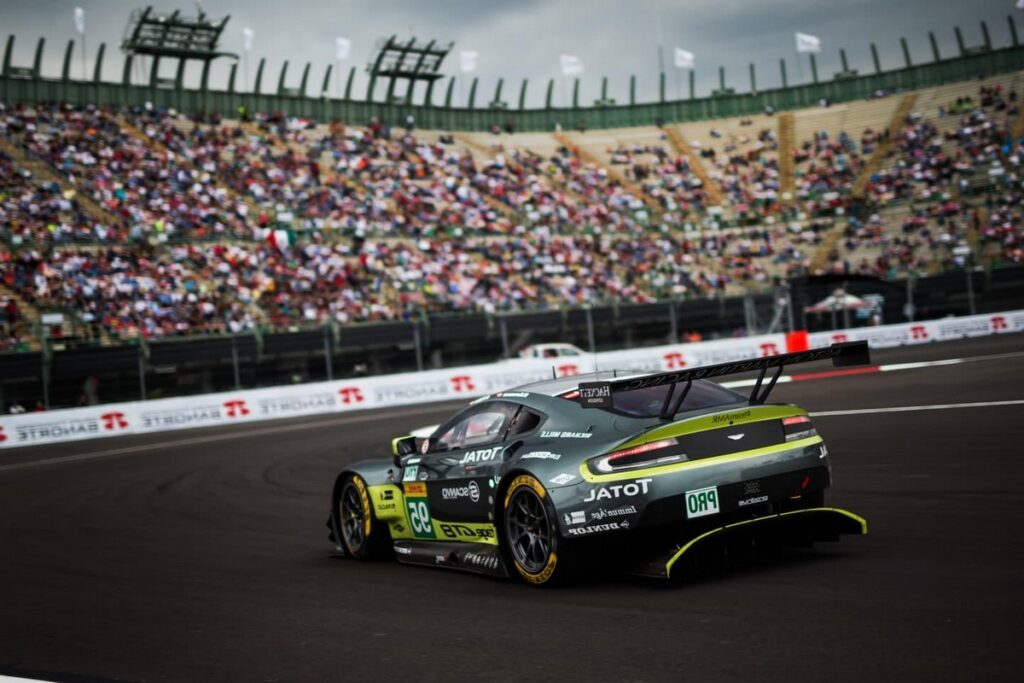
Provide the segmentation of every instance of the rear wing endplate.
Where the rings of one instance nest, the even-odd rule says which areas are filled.
[[[867,340],[834,344],[828,347],[747,360],[743,360],[606,382],[580,383],[580,403],[585,407],[610,407],[612,394],[666,385],[670,385],[661,412],[662,419],[669,419],[678,412],[694,381],[748,372],[759,372],[758,377],[750,395],[749,402],[755,405],[763,404],[774,387],[785,366],[831,359],[834,367],[847,367],[871,363]],[[769,369],[775,369],[767,384],[763,383]],[[685,384],[680,392],[676,392],[678,384]]]

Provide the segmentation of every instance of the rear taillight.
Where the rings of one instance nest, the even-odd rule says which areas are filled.
[[[817,433],[808,416],[794,416],[782,419],[786,442],[804,439],[816,435]]]
[[[644,466],[655,466],[684,460],[686,456],[681,453],[666,453],[679,443],[675,438],[665,438],[610,453],[592,461],[592,468],[596,471],[606,473]]]

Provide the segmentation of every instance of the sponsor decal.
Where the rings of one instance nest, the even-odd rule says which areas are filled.
[[[222,421],[225,415],[224,407],[216,404],[212,405],[207,404],[174,409],[152,410],[144,410],[139,414],[143,429],[152,429],[171,428],[185,426],[198,426]]]
[[[375,403],[400,403],[442,397],[450,395],[448,384],[442,381],[433,382],[409,382],[404,384],[377,386],[373,389]]]
[[[92,436],[100,433],[101,423],[95,416],[72,420],[65,420],[33,425],[15,425],[15,442],[20,444],[44,442],[50,440]]]
[[[579,374],[579,369],[577,365],[573,364],[564,364],[556,366],[557,373],[559,377],[574,376]]]
[[[831,338],[832,343],[844,343],[850,340],[849,339],[848,335],[843,333],[839,333],[837,334],[833,334]]]
[[[408,513],[414,536],[418,538],[435,538],[428,500],[425,496],[411,496],[407,491],[406,502],[406,506]],[[423,492],[426,493],[424,484]]]
[[[593,520],[602,520],[608,517],[616,517],[636,514],[637,510],[635,506],[630,505],[620,507],[611,509],[600,509],[595,511],[591,511],[590,515]]]
[[[717,493],[717,487],[709,487],[685,492],[686,510],[688,519],[700,517],[719,513],[719,501]]]
[[[526,398],[531,395],[527,392],[500,392],[495,395],[496,398]]]
[[[567,530],[570,535],[579,536],[583,536],[603,532],[626,529],[630,526],[625,522],[608,522],[600,524],[583,527],[571,527]]]
[[[594,435],[589,432],[556,431],[542,431],[540,435],[543,438],[561,438],[584,439],[588,439]]]
[[[749,481],[744,483],[744,495],[752,495],[757,494],[761,492],[761,487],[759,481]]]
[[[237,399],[223,402],[223,405],[225,409],[225,415],[230,418],[243,417],[249,415],[251,412],[247,406],[245,400]]]
[[[585,408],[613,408],[611,387],[608,382],[581,382],[578,387],[580,405]]]
[[[992,331],[995,332],[1008,331],[1009,326],[1004,315],[995,315],[990,318],[990,322]]]
[[[727,438],[734,441],[738,441],[744,438],[745,434],[743,433],[739,433],[735,434],[727,435]]]
[[[417,478],[419,468],[418,465],[407,465],[403,470],[403,482],[415,481]]]
[[[665,369],[669,370],[682,369],[686,367],[686,362],[681,352],[670,352],[663,355]]]
[[[321,393],[304,396],[261,399],[257,401],[257,413],[261,416],[297,414],[312,412],[326,412],[335,407],[336,403],[334,395],[330,393]]]
[[[741,500],[738,502],[738,506],[741,507],[762,503],[768,501],[768,495],[764,495],[760,496]]]
[[[457,486],[445,487],[441,489],[442,497],[445,500],[455,500],[468,497],[474,503],[478,502],[480,498],[479,486],[475,481],[471,481],[468,485],[462,486]]]
[[[426,484],[418,482],[404,483],[404,491],[406,496],[427,496]]]
[[[585,511],[573,511],[563,514],[563,520],[566,525],[586,524],[586,515]]]
[[[402,546],[395,546],[394,549],[397,554],[407,555],[411,555],[414,551],[410,548]]]
[[[0,443],[5,442],[8,438],[4,432],[4,427],[0,425]]]
[[[759,344],[760,354],[762,357],[766,357],[775,355],[779,355],[781,353],[779,349],[777,344],[773,343],[763,343]]]
[[[912,325],[909,330],[911,340],[927,340],[929,336],[927,329],[924,325]]]
[[[460,462],[461,465],[488,462],[498,459],[504,447],[498,446],[490,448],[479,449],[465,453]]]
[[[589,492],[587,497],[583,499],[583,502],[590,502],[598,500],[606,500],[639,495],[647,494],[649,489],[650,478],[645,478],[623,484],[611,484],[593,489]]]
[[[723,422],[731,422],[748,418],[752,415],[751,410],[744,410],[744,411],[722,414],[714,415],[712,418],[712,423],[715,424]]]
[[[462,559],[465,564],[492,570],[497,570],[499,566],[498,556],[480,553],[469,552],[463,555]]]
[[[469,375],[458,375],[450,378],[450,381],[453,391],[457,393],[472,391],[476,388],[474,383]]]
[[[384,489],[380,494],[382,500],[393,500],[394,496],[394,491],[391,489]]]
[[[339,388],[337,393],[338,393],[341,403],[345,405],[350,405],[362,403],[366,400],[360,388],[353,386]]]
[[[438,522],[438,527],[442,535],[450,539],[466,540],[475,541],[481,539],[495,539],[495,529],[491,526],[461,524],[442,522]]]
[[[110,431],[114,431],[127,428],[129,425],[124,412],[114,412],[106,413],[100,416],[104,429]]]
[[[524,454],[521,459],[559,460],[562,456],[559,454],[546,451],[534,451]]]
[[[380,513],[392,512],[397,511],[397,504],[394,502],[378,502],[375,507],[376,511]]]
[[[577,476],[572,474],[566,473],[562,473],[550,479],[549,482],[553,484],[560,485],[565,485],[575,480]]]
[[[435,564],[444,564],[448,562],[448,556],[443,554],[439,555],[435,555]]]

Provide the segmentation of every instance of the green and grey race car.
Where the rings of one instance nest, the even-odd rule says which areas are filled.
[[[765,401],[785,365],[830,359],[839,367],[869,362],[866,342],[855,342],[802,352],[650,375],[606,371],[530,384],[476,400],[424,438],[401,436],[392,443],[393,459],[356,462],[340,473],[334,486],[328,527],[339,552],[357,559],[392,556],[405,563],[453,568],[501,577],[518,576],[536,586],[556,581],[595,562],[617,562],[623,570],[646,576],[670,577],[703,549],[723,544],[757,545],[767,540],[802,544],[866,532],[866,521],[851,512],[824,506],[824,493],[831,481],[827,449],[804,409]],[[707,380],[727,374],[758,372],[751,393],[746,397]]]

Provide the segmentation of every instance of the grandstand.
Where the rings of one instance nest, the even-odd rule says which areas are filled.
[[[143,392],[186,393],[231,384],[220,365],[187,387],[166,378],[188,355],[181,346],[160,363],[159,341],[228,335],[234,385],[273,382],[270,375],[239,376],[239,338],[255,338],[253,358],[278,357],[274,377],[316,378],[310,367],[327,357],[327,374],[362,372],[374,342],[417,353],[418,367],[497,353],[471,343],[501,333],[505,349],[551,333],[562,337],[584,317],[592,340],[595,326],[627,327],[596,334],[599,343],[639,343],[696,329],[711,335],[753,325],[748,302],[742,322],[724,311],[747,298],[769,318],[777,289],[800,278],[900,280],[983,266],[987,269],[1024,262],[1021,173],[1024,162],[1023,48],[1016,46],[843,82],[713,100],[641,105],[619,111],[560,111],[508,113],[515,133],[481,130],[481,116],[373,103],[319,103],[288,95],[234,99],[232,94],[168,92],[120,86],[15,78],[8,59],[0,85],[0,295],[4,317],[2,349],[22,352],[26,372],[7,383],[6,394],[36,396],[63,354],[136,346],[111,376],[138,373]],[[937,286],[934,316],[960,309],[943,285]],[[404,127],[409,110],[419,122],[448,124],[436,131]],[[869,284],[866,291],[890,290],[890,316],[902,285]],[[646,124],[590,128],[587,122]],[[78,400],[44,396],[47,405]],[[393,355],[369,361],[393,367]],[[693,120],[699,112],[729,114]]]

